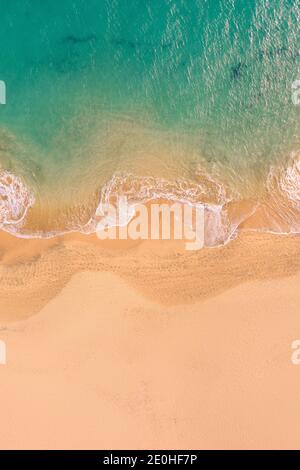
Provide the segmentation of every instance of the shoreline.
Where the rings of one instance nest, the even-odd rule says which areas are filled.
[[[199,206],[203,207],[205,222],[205,245],[213,247],[222,246],[241,231],[252,231],[282,235],[300,234],[298,194],[299,166],[299,151],[293,151],[282,168],[279,163],[270,166],[263,182],[260,178],[247,184],[244,193],[239,186],[235,187],[232,181],[210,172],[205,166],[197,166],[192,179],[190,173],[168,179],[156,176],[144,176],[126,171],[113,173],[109,179],[101,185],[95,186],[85,190],[85,196],[82,188],[76,192],[76,187],[69,188],[67,200],[45,190],[41,193],[29,190],[21,178],[8,171],[0,169],[0,183],[2,195],[0,224],[3,231],[19,238],[30,239],[50,239],[72,234],[96,234],[97,224],[103,217],[96,214],[101,206],[110,204],[123,217],[123,203],[119,206],[119,199],[126,199],[127,215],[132,211],[128,221],[129,225],[134,218],[134,208],[142,204],[151,215],[151,206],[159,204],[190,206],[195,210]],[[123,222],[113,225],[124,226]]]

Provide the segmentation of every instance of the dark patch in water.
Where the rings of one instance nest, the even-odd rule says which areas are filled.
[[[231,67],[231,75],[232,79],[237,80],[241,78],[243,76],[244,70],[247,66],[246,64],[240,61],[235,65]]]

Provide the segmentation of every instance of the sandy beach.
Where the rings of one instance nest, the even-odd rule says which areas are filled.
[[[300,367],[292,363],[292,342],[300,337],[299,319],[300,297],[300,237],[280,237],[264,234],[244,233],[225,247],[188,252],[178,242],[100,242],[94,237],[71,235],[51,240],[24,240],[1,234],[0,340],[5,341],[7,350],[7,365],[0,365],[0,449],[41,449],[118,449],[198,449],[299,448],[300,388]]]

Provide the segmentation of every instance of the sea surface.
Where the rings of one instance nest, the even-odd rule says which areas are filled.
[[[95,230],[97,208],[103,201],[110,202],[120,195],[127,196],[132,203],[162,200],[204,204],[206,213],[206,246],[218,246],[234,238],[241,229],[286,233],[300,233],[300,108],[292,100],[292,83],[300,79],[299,2],[294,0],[0,0],[0,79],[6,83],[6,105],[0,105],[0,228],[21,237],[48,237],[71,231],[89,233]]]

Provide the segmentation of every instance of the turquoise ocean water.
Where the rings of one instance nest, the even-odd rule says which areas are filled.
[[[69,230],[89,232],[94,230],[94,216],[99,202],[125,193],[133,203],[161,199],[205,204],[207,221],[207,245],[215,246],[226,241],[243,228],[286,233],[300,231],[300,178],[299,107],[292,101],[292,84],[300,77],[299,6],[296,0],[14,0],[0,0],[1,23],[0,32],[0,79],[6,82],[6,105],[0,105],[0,227],[20,236],[49,236]]]

